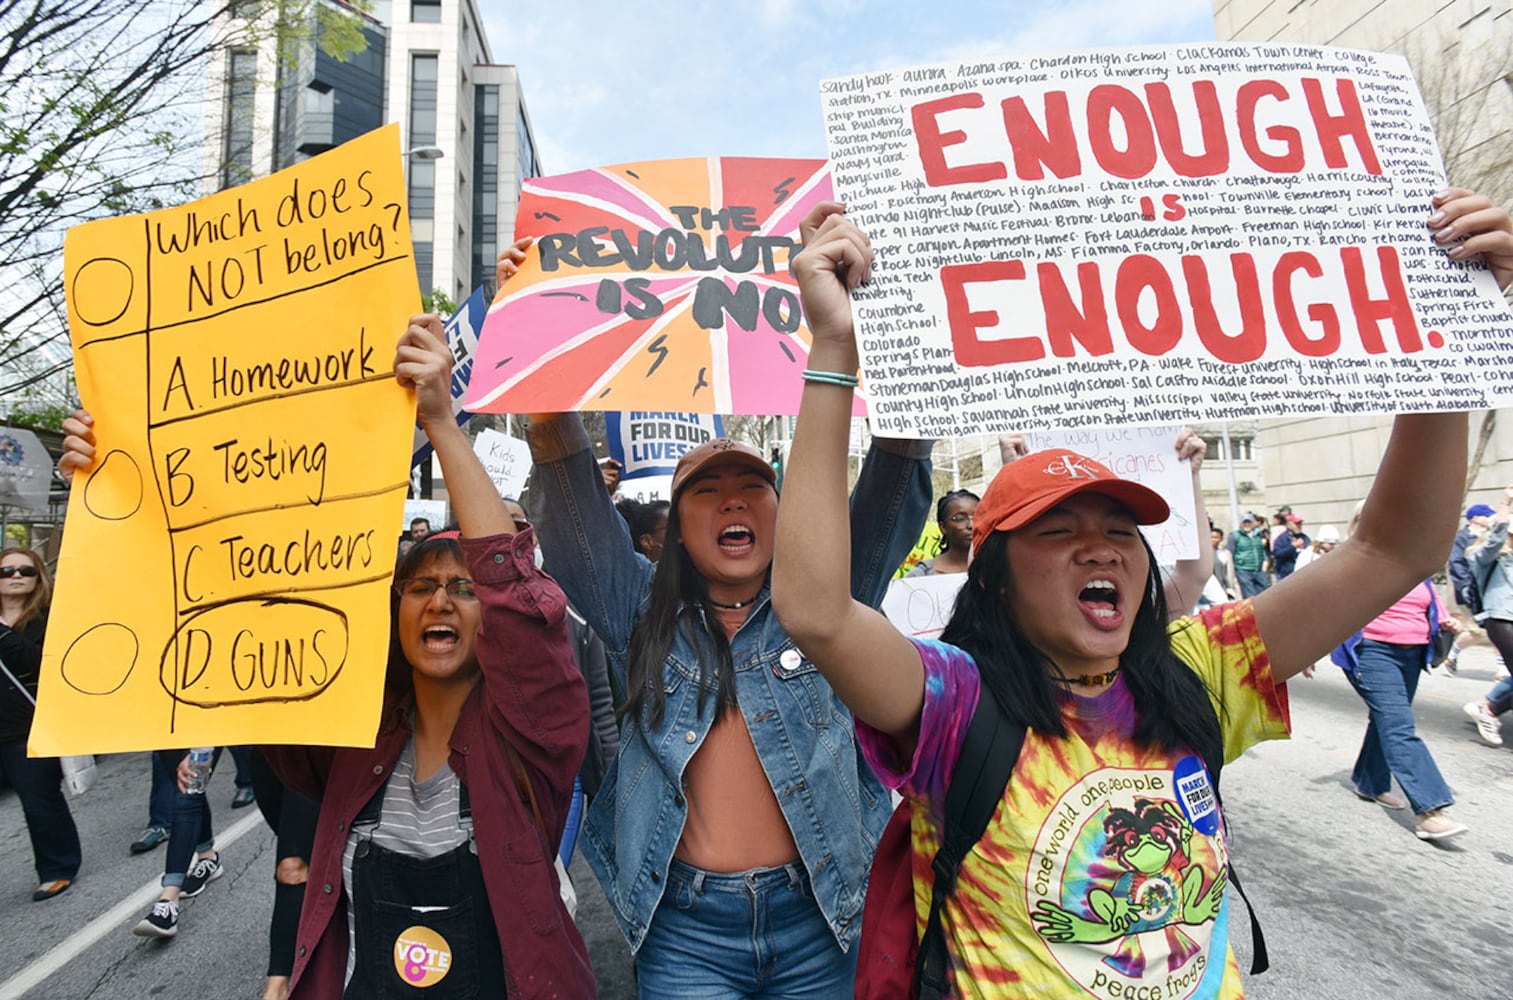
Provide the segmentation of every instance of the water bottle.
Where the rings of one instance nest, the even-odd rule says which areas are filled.
[[[204,794],[212,770],[214,753],[214,747],[202,747],[190,749],[188,757],[188,766],[194,777],[184,791],[189,794]]]

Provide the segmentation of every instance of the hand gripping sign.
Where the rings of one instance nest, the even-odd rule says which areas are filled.
[[[391,125],[276,175],[177,208],[90,223],[71,229],[64,244],[69,314],[80,397],[97,419],[98,464],[74,479],[29,749],[43,755],[262,742],[372,745],[388,648],[388,588],[393,566],[394,532],[405,497],[415,403],[391,372],[395,339],[419,304],[405,208],[397,126]]]

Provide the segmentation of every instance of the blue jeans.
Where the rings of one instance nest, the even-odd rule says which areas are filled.
[[[853,996],[857,948],[843,954],[814,900],[804,868],[798,863],[731,874],[708,873],[674,859],[668,871],[666,890],[635,962],[641,997],[661,1000],[727,1000],[731,998],[804,998],[808,1000],[849,1000]]]
[[[151,788],[149,802],[148,826],[168,829],[172,823],[174,799],[177,793],[176,782],[176,767],[183,754],[169,762],[165,755],[155,752],[151,756]]]
[[[582,778],[581,774],[574,778],[573,791],[559,849],[559,858],[565,868],[570,866],[574,850],[582,822],[585,798],[582,786]]]
[[[191,794],[179,791],[174,777],[174,796],[165,862],[165,872],[160,883],[165,887],[183,885],[191,861],[195,854],[210,851],[214,846],[211,811],[206,794]],[[166,766],[170,764],[174,774],[186,751],[182,750],[155,751],[155,766]],[[220,753],[218,748],[214,757],[218,760]]]
[[[1513,676],[1497,681],[1484,697],[1491,706],[1491,710],[1494,715],[1501,715],[1513,708]]]
[[[1371,798],[1391,790],[1391,777],[1396,776],[1416,815],[1452,804],[1453,797],[1426,745],[1417,735],[1411,705],[1425,661],[1426,645],[1399,645],[1363,640],[1358,648],[1359,670],[1355,676],[1347,672],[1353,686],[1368,706],[1370,719],[1352,777],[1357,791]]]
[[[1243,570],[1237,569],[1235,573],[1239,584],[1242,597],[1247,598],[1253,597],[1268,588],[1270,584],[1270,578],[1264,570]]]

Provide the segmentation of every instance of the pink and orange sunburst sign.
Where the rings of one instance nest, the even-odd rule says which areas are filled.
[[[800,247],[799,223],[818,202],[833,198],[830,173],[824,160],[726,157],[680,159],[618,165],[526,181],[517,215],[516,235],[536,238],[525,263],[500,291],[488,311],[464,407],[473,412],[665,409],[707,413],[796,414],[811,340],[788,259]],[[866,412],[859,393],[854,412]]]

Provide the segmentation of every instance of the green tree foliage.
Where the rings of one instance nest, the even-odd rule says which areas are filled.
[[[429,293],[422,294],[422,305],[423,311],[437,313],[445,320],[457,311],[458,305],[452,301],[445,291],[441,289],[434,289]]]
[[[71,388],[61,249],[67,227],[98,218],[156,209],[186,201],[203,192],[203,101],[210,97],[206,73],[211,56],[231,48],[257,47],[271,40],[283,51],[314,38],[336,56],[362,50],[361,18],[371,3],[334,3],[329,0],[217,0],[0,0],[0,413],[68,408]]]

